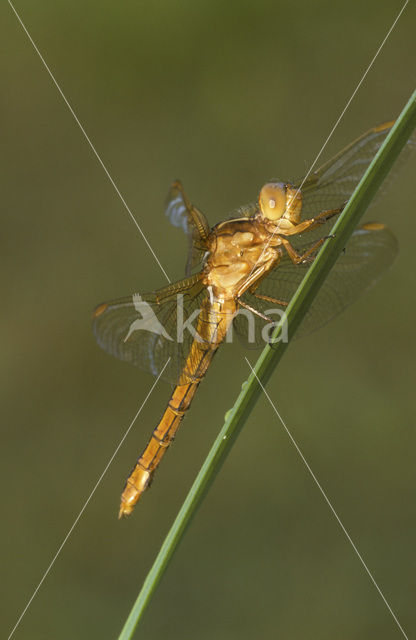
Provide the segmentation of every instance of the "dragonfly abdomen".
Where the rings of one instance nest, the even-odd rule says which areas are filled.
[[[129,515],[145,490],[150,486],[155,471],[162,459],[167,449],[174,439],[181,422],[190,405],[199,383],[199,381],[176,386],[174,390],[164,413],[160,421],[127,481],[121,497],[119,517]]]
[[[190,406],[199,384],[205,375],[215,353],[218,347],[224,339],[235,313],[235,301],[213,302],[208,299],[203,302],[196,329],[197,335],[193,342],[180,378],[180,383],[174,389],[165,411],[160,421],[127,481],[121,497],[119,517],[129,515],[145,490],[150,486],[154,473],[175,436],[183,418]]]

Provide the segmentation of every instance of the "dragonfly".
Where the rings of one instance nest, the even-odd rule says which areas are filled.
[[[281,316],[323,243],[330,241],[332,226],[394,123],[388,122],[369,130],[304,179],[292,182],[271,181],[262,186],[257,200],[236,210],[229,218],[211,227],[202,211],[192,204],[179,181],[174,182],[170,189],[165,212],[171,223],[185,232],[189,245],[184,279],[149,293],[138,293],[98,305],[93,313],[93,331],[99,346],[112,355],[164,379],[175,385],[165,410],[126,482],[121,498],[119,518],[129,515],[152,481],[155,472],[171,443],[218,348],[233,330],[247,347],[258,348],[265,345],[265,330],[274,324],[272,312]],[[392,262],[397,252],[397,242],[392,232],[381,222],[364,223],[356,229],[325,281],[296,333],[296,337],[315,330],[336,315],[376,281]]]

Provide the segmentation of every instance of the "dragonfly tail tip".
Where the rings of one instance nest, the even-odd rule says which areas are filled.
[[[129,512],[126,511],[124,503],[121,503],[121,504],[118,515],[118,519],[120,520],[129,515]]]

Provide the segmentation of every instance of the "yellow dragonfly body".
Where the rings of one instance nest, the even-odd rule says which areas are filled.
[[[172,185],[165,212],[173,225],[183,227],[190,243],[185,279],[148,294],[136,294],[100,305],[94,310],[93,329],[100,346],[113,355],[141,367],[174,383],[175,387],[162,417],[127,481],[122,495],[119,516],[128,515],[151,482],[155,471],[173,439],[218,348],[232,329],[251,347],[264,346],[276,313],[281,316],[322,244],[328,239],[333,221],[341,211],[393,123],[386,123],[367,132],[306,179],[295,183],[272,181],[263,186],[256,202],[239,209],[234,217],[210,228],[204,215],[190,202],[178,181]],[[325,323],[377,280],[382,271],[390,265],[397,251],[396,239],[384,224],[368,222],[357,229],[327,279],[297,333],[308,332]],[[200,263],[200,270],[191,274]]]

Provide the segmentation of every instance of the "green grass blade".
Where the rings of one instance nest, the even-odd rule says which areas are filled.
[[[264,386],[287,347],[287,343],[280,342],[273,348],[265,346],[247,381],[243,383],[241,391],[233,407],[227,412],[225,422],[198,474],[144,582],[143,586],[119,636],[119,640],[131,639],[135,629],[185,531],[202,500],[213,478],[220,468],[261,392],[257,377]],[[416,90],[412,95],[357,187],[354,193],[336,223],[333,230],[335,237],[324,245],[308,271],[288,306],[286,314],[290,332],[293,335],[327,275],[334,264],[367,207],[389,171],[398,155],[410,137],[416,125]],[[280,335],[282,327],[279,323],[273,334],[274,339]]]

